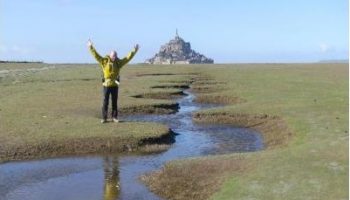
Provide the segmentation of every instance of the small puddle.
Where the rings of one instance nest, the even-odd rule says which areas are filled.
[[[87,200],[138,199],[161,199],[150,191],[139,181],[139,177],[148,172],[159,169],[168,161],[189,157],[237,152],[242,152],[257,151],[263,149],[263,142],[260,134],[253,130],[242,128],[237,128],[227,125],[196,124],[192,120],[192,113],[201,109],[215,107],[215,105],[198,104],[193,101],[194,95],[185,90],[186,96],[178,100],[181,109],[176,114],[170,115],[135,115],[123,117],[124,121],[149,121],[167,124],[174,132],[180,134],[176,136],[176,141],[169,150],[158,154],[144,155],[108,155],[50,159],[33,161],[13,162],[7,163],[0,165],[0,199],[13,200],[31,199],[36,200],[59,200],[63,199],[68,200]]]

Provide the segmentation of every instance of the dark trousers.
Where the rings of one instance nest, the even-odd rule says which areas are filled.
[[[118,87],[103,87],[103,98],[102,115],[103,119],[107,119],[108,111],[109,100],[109,96],[111,96],[112,102],[112,118],[117,118],[118,116],[117,106],[118,94]]]

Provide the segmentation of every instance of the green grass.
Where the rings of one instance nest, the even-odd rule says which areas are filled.
[[[0,70],[23,70],[33,68],[39,68],[51,66],[49,64],[41,63],[0,63]]]
[[[198,72],[207,77],[212,81],[226,82],[218,85],[219,91],[211,91],[210,96],[220,99],[231,98],[238,98],[246,100],[236,104],[234,103],[221,108],[202,111],[201,113],[209,115],[213,113],[229,113],[233,114],[240,113],[254,115],[267,114],[271,116],[278,116],[283,118],[294,135],[286,147],[273,148],[259,152],[242,154],[238,156],[243,157],[249,170],[245,172],[228,174],[215,171],[208,171],[206,176],[214,178],[225,176],[225,180],[209,199],[266,199],[270,200],[291,199],[348,199],[349,176],[348,171],[348,149],[349,145],[348,122],[348,82],[348,64],[248,64],[244,65],[236,64],[234,65],[216,65],[209,67],[198,68]],[[179,173],[188,171],[202,159],[194,159],[185,161],[182,167],[178,167]],[[176,162],[170,162],[161,172],[165,178],[172,165],[176,166]],[[206,162],[212,158],[212,162],[221,165],[216,156],[209,156]],[[237,159],[237,154],[230,154],[225,159]],[[205,185],[206,179],[201,180],[194,184]],[[209,185],[205,189],[210,190],[218,187]],[[196,176],[195,173],[185,173],[184,176]],[[176,181],[177,186],[183,184]],[[171,179],[168,183],[172,184]]]
[[[205,192],[213,199],[348,199],[348,149],[349,145],[348,128],[348,66],[344,64],[237,64],[233,65],[142,66],[128,67],[122,70],[122,83],[120,97],[120,109],[127,109],[131,107],[173,103],[173,100],[136,98],[130,97],[134,95],[162,92],[174,92],[173,88],[165,89],[151,88],[152,86],[187,82],[192,76],[187,73],[199,73],[202,79],[200,86],[210,88],[199,93],[202,102],[216,100],[229,104],[222,108],[203,111],[204,114],[219,113],[240,113],[254,115],[266,114],[283,118],[294,135],[286,146],[265,150],[260,152],[206,157],[204,163],[202,158],[169,162],[160,176],[168,178],[162,185],[169,184],[166,188],[170,188],[175,183],[178,191],[186,191],[186,187],[197,193],[204,189],[210,190],[214,188],[215,194]],[[158,124],[150,123],[135,123],[127,122],[116,125],[111,123],[104,126],[99,124],[101,97],[100,69],[93,65],[79,65],[79,66],[10,75],[0,78],[0,129],[1,145],[16,144],[36,144],[50,140],[62,139],[62,141],[79,138],[104,138],[116,137],[130,139],[130,137],[139,138],[163,134],[167,128]],[[221,170],[230,168],[217,166],[226,166],[236,161],[238,156],[242,163],[239,171]],[[208,169],[205,177],[190,170],[200,168],[201,162]],[[137,76],[141,74],[161,74],[172,73],[178,75],[158,76]],[[177,174],[176,182],[166,175],[170,168],[169,174]],[[182,184],[182,180],[187,181],[192,175],[195,181],[188,184]],[[183,180],[180,176],[187,176]],[[211,182],[218,185],[212,186]],[[211,99],[204,97],[209,95]]]
[[[225,75],[220,70],[210,73],[216,79],[228,80],[229,84],[228,90],[225,95],[242,97],[248,101],[246,103],[226,107],[222,109],[229,112],[258,113],[266,113],[281,116],[287,120],[288,124],[296,134],[295,139],[289,147],[270,151],[266,151],[256,154],[257,161],[252,160],[256,165],[256,169],[242,177],[238,176],[228,179],[219,192],[214,195],[212,199],[344,199],[348,199],[348,85],[348,65],[323,64],[321,65],[284,65],[240,67],[236,69],[223,69]]]
[[[8,154],[15,154],[21,158],[19,154],[29,147],[36,149],[49,142],[58,143],[64,143],[68,141],[76,141],[97,138],[113,139],[123,141],[120,145],[136,143],[144,138],[159,137],[169,132],[168,127],[160,124],[152,123],[130,122],[100,124],[102,96],[101,71],[97,65],[56,65],[57,68],[40,71],[21,71],[21,73],[7,74],[0,79],[0,135],[1,139],[0,148],[0,161],[9,160]],[[175,75],[170,77],[138,77],[137,74],[153,72],[171,71],[171,68],[139,67],[126,66],[122,71],[122,82],[120,90],[119,107],[125,114],[129,111],[140,113],[152,111],[154,105],[169,105],[174,104],[174,100],[151,99],[135,98],[131,96],[135,95],[159,92],[173,92],[175,89],[151,89],[152,86],[161,85],[170,81],[180,81],[188,79],[187,75]],[[23,69],[32,68],[32,64],[26,64],[30,66],[19,66]],[[4,64],[4,68],[9,64]]]

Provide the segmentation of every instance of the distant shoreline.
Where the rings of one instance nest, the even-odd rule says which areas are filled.
[[[345,60],[320,60],[319,63],[349,63],[349,60],[343,59]]]
[[[45,63],[42,61],[4,61],[0,60],[0,63]]]
[[[149,66],[156,65],[165,65],[163,66],[172,65],[218,65],[237,64],[318,64],[316,63],[325,64],[329,63],[340,64],[349,63],[349,60],[343,59],[345,60],[323,60],[311,62],[239,62],[225,63],[205,64],[207,63],[199,64],[159,64],[139,63],[129,63],[129,65],[145,65]],[[41,61],[4,61],[0,60],[0,63],[10,63],[8,64],[15,63],[13,64],[19,63],[28,64],[32,63],[41,64],[59,64],[57,65],[67,64],[71,65],[78,64],[98,64],[96,63],[82,63],[76,62],[78,63],[71,62],[73,63],[68,62],[56,63],[48,63]]]

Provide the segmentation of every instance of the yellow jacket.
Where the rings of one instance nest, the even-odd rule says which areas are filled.
[[[129,52],[127,56],[121,59],[117,58],[116,58],[114,62],[112,61],[108,55],[104,57],[100,56],[96,50],[93,46],[90,46],[90,51],[91,53],[97,61],[102,68],[103,72],[103,75],[105,80],[103,84],[106,87],[114,87],[118,86],[119,83],[116,82],[117,77],[119,76],[120,70],[125,64],[126,64],[133,58],[137,51],[138,50],[134,49],[130,52]]]

